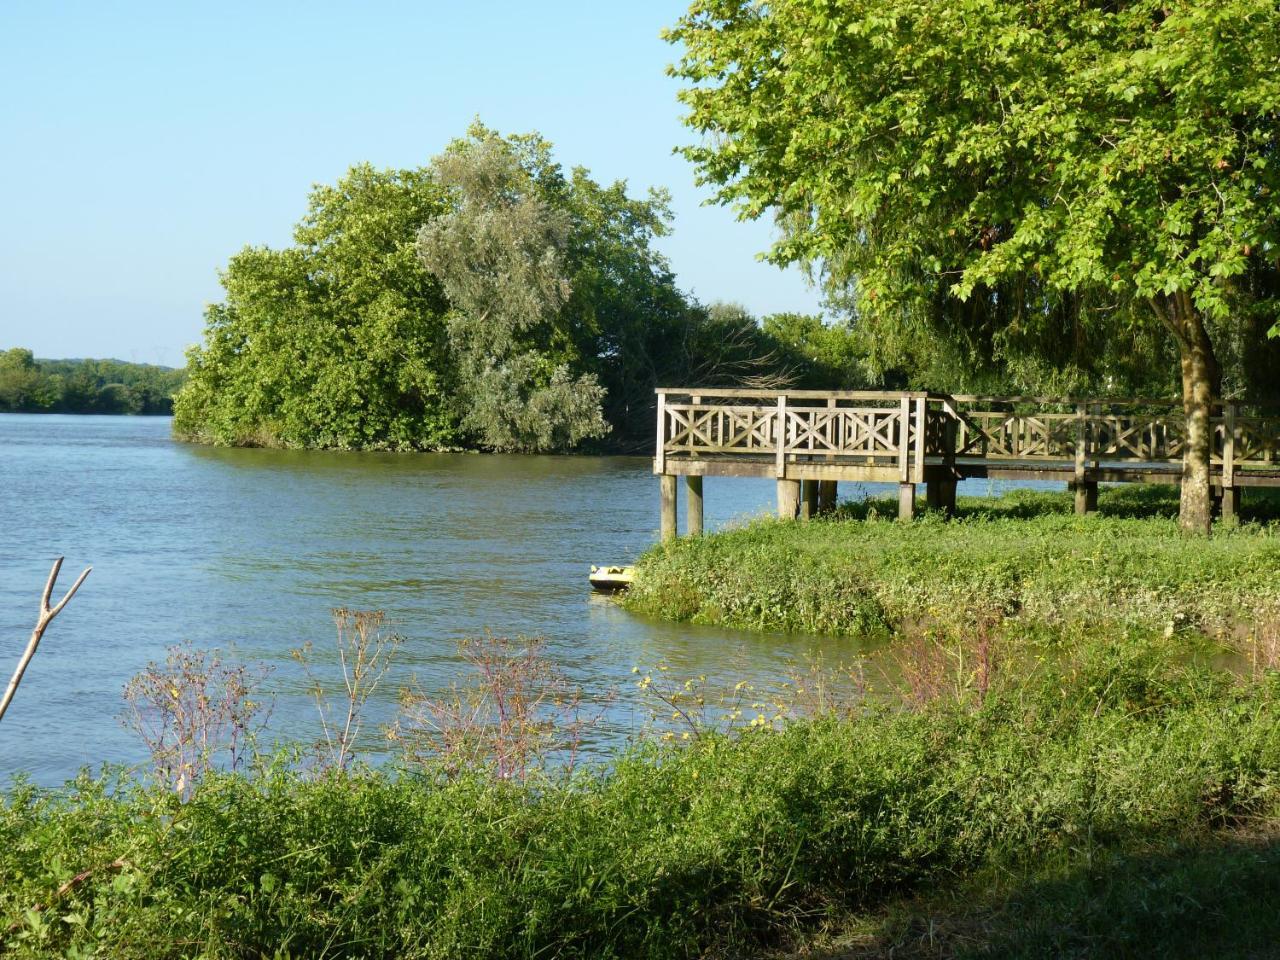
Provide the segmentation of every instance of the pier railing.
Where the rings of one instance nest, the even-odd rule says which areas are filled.
[[[668,456],[745,457],[774,460],[780,477],[788,459],[816,457],[828,462],[852,458],[864,463],[898,464],[905,480],[915,465],[912,458],[922,456],[929,445],[917,442],[921,435],[928,432],[929,420],[925,406],[927,393],[840,392],[763,392],[744,390],[707,390],[697,391],[658,390],[658,457],[660,464]]]
[[[658,394],[658,436],[655,471],[664,474],[668,458],[772,461],[777,477],[787,475],[787,464],[809,462],[895,469],[901,482],[920,482],[929,463],[973,460],[1035,464],[1171,464],[1182,460],[1185,446],[1185,422],[1180,404],[1155,400],[1117,401],[1027,397],[991,397],[915,392],[851,391],[760,391],[729,389],[659,389]],[[1252,414],[1233,403],[1225,403],[1212,416],[1212,462],[1229,478],[1236,471],[1280,465],[1280,417]]]

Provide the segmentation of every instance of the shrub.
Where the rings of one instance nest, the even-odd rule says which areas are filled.
[[[309,780],[282,763],[262,765],[251,774],[209,774],[187,803],[160,789],[85,777],[55,792],[18,784],[0,806],[0,930],[10,954],[143,956],[662,957],[741,952],[844,910],[865,907],[897,893],[993,869],[1022,869],[1065,851],[1121,850],[1159,838],[1193,838],[1215,825],[1275,814],[1275,775],[1280,766],[1280,682],[1273,673],[1242,681],[1167,655],[1171,641],[1157,633],[1130,639],[1127,653],[1092,644],[1021,684],[994,684],[981,700],[940,698],[916,710],[876,707],[727,736],[705,735],[684,750],[643,743],[606,767],[558,780],[436,775],[429,767]]]

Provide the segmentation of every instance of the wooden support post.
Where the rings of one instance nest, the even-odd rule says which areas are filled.
[[[942,509],[943,497],[942,488],[945,481],[940,477],[940,472],[935,468],[929,474],[926,481],[926,506],[931,511],[936,511]]]
[[[916,494],[916,487],[912,482],[899,483],[899,520],[908,521],[913,519]]]
[[[829,514],[836,510],[838,496],[838,482],[833,480],[824,480],[819,482],[819,514]]]
[[[1236,418],[1237,412],[1236,403],[1226,403],[1224,407],[1224,433],[1223,442],[1221,518],[1226,521],[1236,520],[1239,512],[1239,489],[1234,482],[1237,433]]]
[[[799,515],[802,521],[811,520],[818,512],[818,480],[807,479],[802,481],[802,491]]]
[[[942,510],[949,516],[953,515],[956,509],[957,487],[957,481],[953,476],[941,484],[941,488]]]
[[[677,476],[669,474],[662,474],[660,480],[661,541],[666,542],[674,540],[677,534]]]
[[[1230,521],[1238,519],[1241,502],[1242,488],[1234,487],[1223,487],[1221,502],[1221,518],[1225,521]]]
[[[703,534],[704,520],[703,489],[703,480],[702,476],[688,475],[686,479],[686,486],[687,500],[686,504],[687,518],[687,533],[691,536],[699,536]]]
[[[1088,429],[1086,405],[1079,402],[1076,409],[1075,463],[1074,478],[1070,485],[1075,495],[1075,513],[1082,515],[1089,511],[1089,485],[1086,481],[1086,471],[1088,440]],[[1096,482],[1093,486],[1093,505],[1096,510]]]
[[[800,500],[800,481],[783,479],[777,479],[777,503],[779,519],[792,520],[796,518]]]
[[[1096,481],[1082,480],[1084,481],[1070,481],[1069,488],[1074,491],[1075,513],[1081,515],[1096,512],[1098,504],[1098,485]]]

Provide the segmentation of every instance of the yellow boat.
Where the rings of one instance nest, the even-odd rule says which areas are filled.
[[[634,568],[629,566],[598,566],[592,565],[589,580],[593,588],[599,591],[611,592],[625,589],[631,585],[634,577]]]

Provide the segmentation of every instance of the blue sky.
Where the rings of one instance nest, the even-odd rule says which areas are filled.
[[[770,223],[740,224],[729,209],[702,206],[708,191],[694,186],[694,170],[671,150],[693,136],[679,121],[678,84],[663,73],[676,51],[657,36],[685,9],[679,0],[513,2],[324,3],[69,3],[2,0],[0,14],[0,173],[5,199],[0,244],[0,347],[27,345],[39,356],[113,356],[128,360],[180,364],[185,347],[200,340],[203,304],[221,298],[216,271],[243,244],[286,244],[313,182],[332,182],[355,161],[395,167],[423,165],[476,117],[506,133],[536,129],[553,141],[562,164],[587,166],[599,180],[626,179],[635,193],[657,184],[672,190],[675,234],[661,242],[684,288],[704,300],[737,300],[757,312],[818,309],[819,297],[796,271],[781,271],[755,259],[773,238]]]

